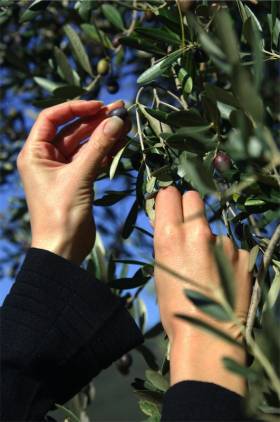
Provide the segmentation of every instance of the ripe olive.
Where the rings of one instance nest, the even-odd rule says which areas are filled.
[[[147,10],[146,12],[145,10],[144,16],[145,20],[149,22],[153,20],[155,16],[153,12],[151,10]]]
[[[166,162],[163,156],[159,154],[153,153],[151,153],[146,156],[146,160],[145,161],[152,171],[156,170],[162,167],[166,164]]]
[[[124,375],[128,374],[130,368],[132,364],[132,356],[128,353],[126,354],[125,354],[118,360],[116,362],[117,369]]]
[[[194,54],[194,58],[197,63],[203,63],[209,60],[208,59],[208,58],[204,51],[201,49],[197,49]]]
[[[108,73],[110,66],[108,59],[104,58],[100,60],[99,60],[97,64],[97,73],[100,75],[106,75]]]
[[[119,84],[116,80],[115,78],[109,78],[107,82],[107,91],[112,94],[114,94],[118,92],[119,90]]]
[[[128,116],[128,112],[126,108],[122,107],[115,109],[109,113],[108,112],[108,117],[112,117],[116,116],[122,118],[120,119],[125,120]]]
[[[225,152],[221,151],[219,151],[215,157],[213,161],[214,168],[220,172],[221,173],[222,173],[230,169],[231,167],[231,160],[229,156]]]

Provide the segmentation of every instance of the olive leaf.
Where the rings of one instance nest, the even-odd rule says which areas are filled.
[[[137,82],[139,84],[147,84],[151,82],[160,76],[164,74],[181,55],[182,54],[181,50],[180,50],[169,54],[169,55],[160,60],[154,65],[145,71],[138,77]]]
[[[41,87],[46,90],[52,92],[54,92],[57,88],[65,86],[64,84],[60,83],[54,82],[48,79],[40,77],[33,77],[34,81]]]
[[[124,30],[124,25],[122,17],[118,9],[112,5],[107,3],[108,4],[103,4],[101,7],[104,15],[112,25],[114,25],[117,29]]]
[[[67,57],[62,50],[57,47],[55,47],[54,51],[56,60],[58,67],[59,70],[63,78],[71,85],[75,85],[75,80],[74,76],[73,71],[69,62],[68,61]]]
[[[241,348],[243,348],[243,345],[237,341],[232,337],[225,332],[218,329],[214,326],[213,326],[198,318],[182,314],[176,314],[176,317],[195,326],[204,331],[208,332],[221,339],[230,344],[232,344]]]
[[[126,190],[122,191],[107,191],[107,195],[106,193],[102,198],[94,200],[94,205],[99,206],[109,206],[113,205],[126,197],[131,193],[134,192],[131,190]]]
[[[158,390],[164,392],[169,388],[169,383],[167,379],[158,372],[153,370],[148,369],[145,372],[146,379]]]
[[[118,166],[123,154],[129,143],[127,143],[124,147],[120,149],[116,155],[114,157],[110,166],[109,175],[111,181],[114,177],[116,173],[117,169]]]
[[[184,292],[188,299],[192,301],[200,310],[206,314],[211,316],[218,320],[223,321],[227,321],[231,320],[231,318],[228,314],[228,313],[222,306],[222,305],[205,295],[197,291],[189,289],[185,289]]]
[[[123,228],[122,233],[122,237],[125,239],[127,239],[130,235],[132,232],[137,219],[138,212],[139,206],[137,200],[135,200],[128,214],[125,222]]]
[[[218,244],[214,246],[213,250],[218,270],[225,297],[232,308],[234,307],[235,297],[235,293],[234,276],[232,266],[223,249],[222,245]]]
[[[74,53],[77,59],[81,66],[89,75],[93,76],[92,70],[88,55],[83,44],[82,43],[79,36],[75,30],[73,29],[71,25],[68,24],[64,26],[64,31],[70,42]]]

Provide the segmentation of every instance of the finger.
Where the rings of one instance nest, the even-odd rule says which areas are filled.
[[[125,123],[121,118],[114,116],[115,117],[110,117],[102,121],[92,134],[89,140],[80,151],[75,161],[76,165],[78,165],[85,177],[89,177],[92,181],[97,176],[102,161],[108,154],[116,143],[119,141],[123,134]]]
[[[90,101],[79,100],[75,101],[71,101],[48,108],[42,111],[33,126],[27,141],[31,143],[40,141],[43,142],[52,142],[56,134],[57,129],[60,125],[64,124],[68,121],[78,117],[90,115],[98,112],[103,105],[103,103],[99,101]]]
[[[197,191],[191,191],[184,193],[182,201],[183,207],[183,211],[184,225],[191,229],[191,228],[201,224],[206,225],[210,228],[207,220],[205,214],[205,208],[204,203],[200,195]]]
[[[124,123],[124,128],[121,133],[120,135],[120,139],[114,143],[112,147],[105,157],[103,158],[102,163],[102,168],[104,168],[107,164],[109,165],[113,158],[117,153],[125,144],[126,143],[125,138],[126,133],[129,132],[131,128],[131,124],[130,120],[125,120]],[[81,153],[81,151],[87,148],[87,143],[89,142],[89,138],[88,140],[78,146],[70,158],[69,156],[69,161],[73,161],[78,158]],[[104,166],[103,163],[108,163]]]
[[[106,118],[106,114],[117,108],[122,107],[124,104],[122,100],[119,100],[109,105],[98,109],[96,114],[84,117],[68,125],[59,132],[55,137],[54,142],[58,147],[60,151],[65,155],[63,156],[69,157],[73,154],[76,153],[80,143],[90,136],[102,121]]]
[[[160,190],[156,197],[155,204],[155,229],[158,230],[167,225],[179,224],[183,222],[183,218],[182,199],[181,195],[178,189],[172,185],[168,187]]]

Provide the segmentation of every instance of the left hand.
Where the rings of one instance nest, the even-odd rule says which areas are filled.
[[[130,123],[128,119],[124,123],[119,117],[112,117],[106,118],[106,113],[123,106],[123,101],[118,101],[106,107],[100,101],[71,101],[46,109],[41,112],[32,129],[26,142],[17,159],[17,165],[23,183],[30,215],[32,235],[32,247],[46,249],[74,262],[80,264],[93,247],[95,239],[95,226],[92,213],[93,191],[93,183],[100,170],[109,163],[111,158],[122,145],[122,138],[130,128]],[[80,117],[65,127],[57,134],[57,128],[78,117]],[[90,137],[86,143],[80,144],[84,139]]]

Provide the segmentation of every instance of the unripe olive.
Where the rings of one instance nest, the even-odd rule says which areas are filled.
[[[120,119],[125,120],[128,116],[128,112],[126,108],[125,107],[122,107],[115,109],[109,113],[108,112],[108,117],[112,117],[116,116],[122,118]]]
[[[119,91],[119,85],[115,78],[109,78],[107,82],[107,91],[112,94],[114,94]]]
[[[97,66],[97,73],[100,75],[106,75],[108,72],[110,67],[108,59],[102,58],[104,59],[99,60]]]
[[[230,169],[231,167],[231,160],[229,156],[224,152],[223,151],[219,151],[215,157],[213,161],[214,168],[220,172],[221,173],[222,173]]]
[[[123,375],[127,375],[132,364],[132,358],[130,354],[128,353],[126,354],[124,354],[116,363],[117,368]]]
[[[204,63],[204,62],[208,61],[208,57],[207,56],[203,50],[199,48],[199,49],[196,50],[194,54],[194,58],[196,62],[200,63]]]

